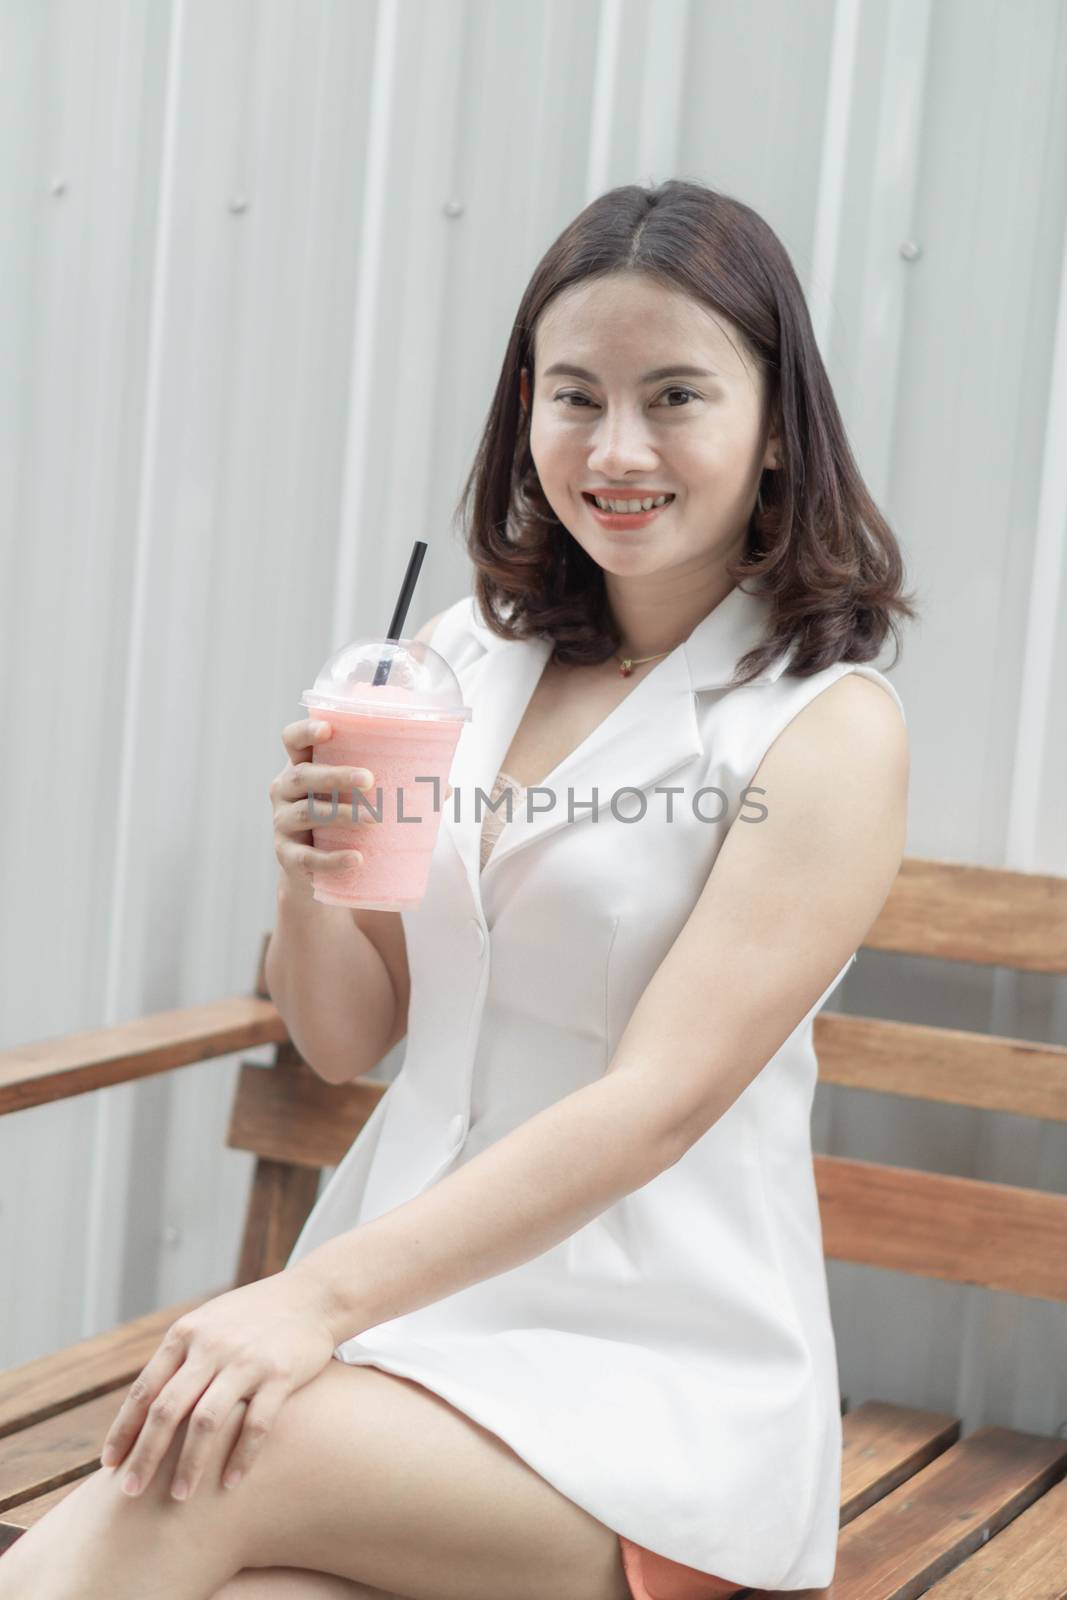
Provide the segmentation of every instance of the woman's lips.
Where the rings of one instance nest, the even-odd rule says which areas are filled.
[[[592,495],[584,491],[583,496],[592,514],[600,525],[615,531],[627,531],[641,529],[669,508],[675,502],[673,495],[661,506],[636,513],[620,513],[604,511],[597,506]]]

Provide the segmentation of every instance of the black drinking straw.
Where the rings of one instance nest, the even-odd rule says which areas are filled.
[[[416,540],[414,545],[386,637],[389,641],[398,641],[401,637],[404,624],[427,547],[425,542]],[[383,656],[378,662],[372,686],[379,686],[387,682],[391,666],[391,658]]]

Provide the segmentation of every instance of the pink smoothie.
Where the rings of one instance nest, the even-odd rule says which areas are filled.
[[[350,791],[339,791],[336,820],[311,829],[317,850],[361,850],[364,859],[349,868],[315,875],[313,895],[321,903],[395,910],[415,908],[423,897],[441,818],[451,763],[464,724],[461,719],[369,715],[316,706],[313,715],[332,724],[333,736],[314,747],[313,761],[333,766],[361,766],[373,773],[373,784],[357,801],[353,825]],[[328,799],[315,802],[315,810],[325,818],[331,815],[332,802]],[[434,810],[434,784],[422,780],[437,777],[440,810]]]

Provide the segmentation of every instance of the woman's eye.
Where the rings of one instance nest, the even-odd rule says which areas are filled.
[[[586,409],[586,403],[595,404],[588,401],[588,397],[576,391],[566,391],[556,395],[555,400],[566,402],[572,405],[577,404],[578,409]],[[685,386],[673,386],[669,389],[664,391],[659,398],[664,399],[668,396],[681,395],[686,397],[688,401],[701,398],[698,394]],[[684,409],[686,406],[668,405],[666,409]]]

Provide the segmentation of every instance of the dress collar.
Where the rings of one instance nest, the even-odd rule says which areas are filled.
[[[670,653],[683,652],[690,679],[690,686],[694,691],[726,687],[731,683],[739,660],[766,637],[770,624],[770,602],[765,595],[746,591],[736,585],[695,627],[687,639]],[[482,618],[476,599],[472,595],[470,628],[484,650],[493,652],[519,644],[540,646],[541,640],[510,641],[501,637],[491,630]],[[786,649],[766,669],[750,681],[753,685],[774,682],[786,668],[791,651]],[[546,647],[545,660],[551,651]]]
[[[483,652],[461,670],[465,698],[475,711],[461,735],[452,766],[453,799],[446,803],[441,827],[450,836],[464,866],[475,908],[481,917],[502,865],[519,851],[529,849],[561,828],[588,825],[593,815],[588,806],[595,785],[598,821],[616,791],[631,788],[648,790],[704,752],[695,694],[728,687],[740,657],[767,635],[769,600],[735,587],[679,645],[650,669],[573,752],[514,806],[512,823],[505,823],[483,871],[480,865],[481,828],[495,780],[553,648],[549,639],[507,640],[488,629],[472,595],[469,625]],[[745,688],[774,682],[786,668],[791,651],[787,649]],[[527,817],[527,796],[536,795],[535,805],[545,804],[549,791],[555,796],[554,806]]]

